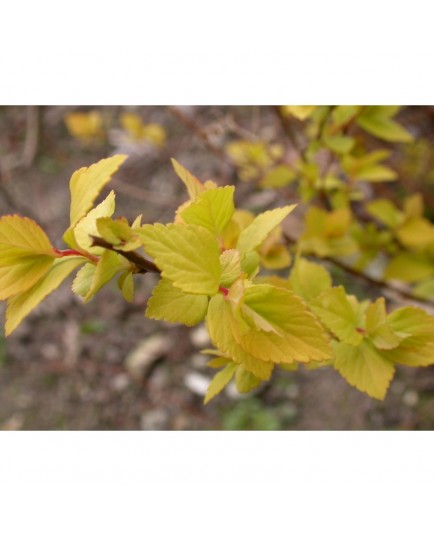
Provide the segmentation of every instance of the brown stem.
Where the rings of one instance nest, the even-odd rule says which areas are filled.
[[[117,248],[100,237],[90,236],[93,241],[92,245],[102,247],[111,251],[113,251],[123,256],[137,268],[137,273],[144,273],[151,272],[160,274],[161,271],[153,262],[146,259],[137,253],[133,251],[123,251],[116,249]]]

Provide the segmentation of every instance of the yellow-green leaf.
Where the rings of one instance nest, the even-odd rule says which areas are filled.
[[[389,199],[379,199],[371,202],[366,205],[366,211],[371,215],[390,228],[394,228],[400,224],[402,220],[403,216],[402,214]]]
[[[93,279],[95,274],[96,266],[94,263],[88,262],[78,271],[72,285],[72,291],[79,296],[83,298],[88,294],[91,288]]]
[[[171,161],[174,168],[175,172],[182,181],[186,187],[190,198],[193,200],[205,190],[205,188],[201,181],[197,178],[183,166],[172,157]]]
[[[168,279],[162,278],[154,289],[151,297],[148,302],[146,313],[147,318],[175,323],[179,322],[189,326],[194,326],[203,320],[206,314],[208,305],[208,297],[205,295],[192,294],[184,292],[174,286]]]
[[[128,261],[113,251],[108,250],[104,250],[96,266],[92,281],[90,288],[84,298],[85,304],[106,284],[119,273],[129,267]]]
[[[5,331],[6,335],[10,335],[22,321],[44,298],[58,287],[71,272],[87,260],[82,257],[68,257],[64,258],[56,259],[47,274],[42,278],[32,287],[25,291],[10,298],[7,303]]]
[[[292,115],[298,119],[303,121],[310,117],[317,107],[318,106],[312,105],[297,105],[299,106],[291,105],[286,105],[281,107],[282,111],[285,115]]]
[[[380,298],[366,308],[366,314],[365,325],[367,334],[377,348],[382,349],[391,349],[396,347],[400,344],[401,340],[393,330],[388,322],[384,298]]]
[[[194,224],[205,228],[215,235],[219,236],[233,216],[234,210],[234,204],[233,200],[234,190],[234,186],[227,186],[205,191],[197,196],[195,200],[185,209],[180,214],[183,220],[188,224]]]
[[[120,289],[124,298],[128,302],[132,302],[134,298],[134,284],[133,275],[131,271],[126,271],[121,274],[118,280],[118,286]]]
[[[204,404],[206,404],[213,398],[223,390],[226,385],[230,382],[233,377],[235,373],[236,367],[236,363],[230,363],[223,369],[216,374],[209,385],[207,392],[205,397]]]
[[[298,258],[291,272],[289,280],[295,293],[307,301],[311,301],[324,291],[332,287],[331,277],[328,271],[322,266],[302,258]]]
[[[225,355],[230,356],[237,364],[242,363],[246,369],[257,377],[263,380],[267,380],[270,378],[274,365],[271,361],[265,361],[255,358],[241,347],[234,336],[233,331],[233,324],[237,321],[234,317],[230,303],[224,299],[221,294],[217,294],[210,300],[206,320],[208,330],[213,344]]]
[[[296,172],[286,165],[280,165],[275,167],[271,170],[267,172],[260,182],[261,187],[266,188],[277,188],[285,186],[295,181],[296,177]]]
[[[398,123],[390,119],[391,114],[390,112],[394,113],[394,110],[385,110],[385,107],[368,106],[366,110],[358,117],[357,124],[367,132],[383,140],[391,142],[410,142],[413,140],[413,136],[403,127]]]
[[[69,231],[74,228],[79,221],[87,214],[92,207],[95,200],[102,189],[110,180],[112,175],[116,172],[127,157],[126,155],[116,155],[102,160],[88,167],[84,167],[76,171],[72,176],[70,182],[71,201],[70,218],[70,226],[64,236],[64,240],[68,243],[67,239],[70,235]]]
[[[169,224],[165,226],[160,224],[146,225],[135,231],[141,238],[146,252],[153,257],[155,263],[162,271],[162,275],[171,281],[177,287],[186,292],[197,294],[206,294],[211,296],[217,293],[221,275],[220,252],[216,238],[206,229],[198,226],[188,225]]]
[[[238,365],[236,369],[235,376],[236,386],[239,393],[247,393],[251,391],[257,387],[261,382],[261,380],[247,370],[241,365]]]
[[[52,265],[56,255],[50,242],[44,231],[32,220],[15,215],[0,217],[0,300],[6,299],[20,292],[24,292],[45,275]]]
[[[386,267],[384,277],[389,280],[390,279],[398,280],[410,283],[416,282],[434,275],[434,264],[427,255],[420,253],[413,253],[404,251],[393,258]]]
[[[415,218],[407,221],[397,229],[396,234],[400,242],[405,246],[411,248],[423,248],[431,244],[434,244],[434,225],[428,220],[424,218]]]
[[[327,336],[323,328],[301,299],[292,292],[283,288],[272,287],[271,285],[262,284],[247,287],[245,292],[244,305],[250,308],[272,326],[279,335],[271,332],[264,337],[260,332],[256,334],[250,332],[243,337],[243,346],[253,355],[265,359],[273,359],[264,348],[266,343],[269,347],[275,346],[278,353],[274,358],[285,362],[291,362],[295,360],[305,362],[312,360],[321,361],[331,359],[331,350]],[[257,321],[255,326],[259,327]],[[283,357],[286,351],[287,355]]]
[[[312,309],[331,332],[343,342],[354,345],[358,345],[362,339],[362,335],[357,331],[358,325],[358,318],[349,300],[343,287],[341,286],[326,290],[310,303]]]
[[[343,343],[338,343],[334,344],[334,349],[335,357],[334,366],[339,373],[347,380],[349,384],[366,393],[372,397],[380,400],[384,399],[395,371],[395,366],[390,360],[382,356],[381,351],[377,350],[373,344],[368,340],[364,340],[360,345],[356,346]]]
[[[100,218],[113,216],[112,215],[115,209],[115,194],[112,190],[107,197],[84,217],[80,221],[73,230],[75,241],[79,248],[96,255],[101,255],[105,249],[98,246],[92,246],[93,241],[91,236],[99,236],[97,228],[97,220]]]
[[[239,278],[241,274],[241,270],[240,257],[238,250],[232,249],[223,252],[220,256],[220,260],[222,272],[220,283],[221,286],[225,287],[229,287],[235,280]]]
[[[283,220],[295,207],[296,205],[287,206],[270,210],[258,215],[251,224],[242,231],[238,239],[237,248],[242,256],[246,253],[257,248],[267,237]]]

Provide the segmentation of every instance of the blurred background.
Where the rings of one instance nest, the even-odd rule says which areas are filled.
[[[206,367],[207,358],[199,353],[210,345],[204,326],[189,328],[147,320],[143,313],[156,280],[152,274],[136,277],[136,295],[133,305],[124,302],[115,284],[107,286],[85,306],[66,283],[44,301],[6,341],[0,332],[0,430],[390,430],[434,429],[434,370],[399,367],[385,401],[379,403],[349,386],[335,371],[328,369],[275,373],[271,382],[250,395],[240,395],[231,386],[205,407],[202,400],[213,371]],[[187,199],[184,187],[173,171],[169,158],[173,157],[203,181],[211,179],[220,184],[236,184],[236,206],[252,210],[265,210],[283,196],[290,202],[298,202],[294,192],[264,187],[247,178],[236,164],[238,140],[277,146],[291,156],[292,146],[284,137],[282,123],[274,107],[212,107],[111,106],[107,107],[0,107],[0,215],[15,213],[37,220],[56,247],[63,247],[61,238],[69,219],[69,179],[75,170],[118,152],[130,156],[108,186],[117,192],[117,214],[131,219],[143,213],[143,223],[172,221],[177,206]],[[429,218],[434,219],[434,107],[403,107],[397,120],[416,137],[415,143],[393,146],[389,165],[399,174],[399,184],[379,185],[382,196],[394,198],[401,193],[422,192]],[[349,278],[335,268],[333,275],[360,297],[375,296],[375,291],[361,281]],[[266,157],[258,150],[257,163],[266,165]],[[382,141],[371,139],[372,148],[383,148]],[[4,303],[0,307],[4,326]],[[297,227],[295,218],[288,224]]]

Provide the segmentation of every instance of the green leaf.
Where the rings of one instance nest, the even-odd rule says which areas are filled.
[[[84,167],[76,171],[72,176],[70,182],[71,199],[70,220],[70,228],[75,227],[79,220],[87,214],[92,207],[96,198],[102,189],[110,180],[112,175],[116,172],[127,157],[126,155],[115,155],[109,158],[104,159],[88,167]]]
[[[261,187],[266,188],[277,188],[285,186],[295,181],[296,179],[296,172],[286,165],[280,165],[275,167],[271,171],[267,172],[260,182]]]
[[[388,321],[391,328],[401,337],[405,337],[427,335],[429,336],[434,335],[434,318],[425,311],[417,307],[407,306],[393,311],[388,317]]]
[[[387,108],[385,107],[368,106],[366,110],[358,117],[357,124],[363,129],[374,136],[386,141],[393,142],[409,142],[413,141],[413,136],[404,128],[398,123],[390,119],[391,113],[394,110],[384,110]]]
[[[395,232],[400,242],[405,246],[411,248],[423,248],[431,244],[434,244],[434,225],[432,225],[430,221],[424,218],[415,218],[407,221]]]
[[[335,369],[347,380],[349,384],[372,397],[380,400],[384,399],[391,381],[394,375],[395,367],[393,363],[382,355],[381,351],[377,350],[373,344],[368,340],[364,340],[360,345],[356,346],[343,343],[335,343],[334,346],[335,359],[334,364]]]
[[[129,267],[129,262],[113,251],[108,250],[104,250],[96,266],[92,281],[90,288],[84,298],[84,302],[86,303],[105,285],[113,278],[122,271]]]
[[[147,253],[153,257],[156,265],[161,269],[163,277],[172,281],[175,286],[186,292],[197,294],[206,294],[211,296],[217,293],[221,277],[220,252],[216,239],[208,230],[198,226],[188,225],[169,224],[165,226],[160,224],[146,225],[135,231],[141,238]]]
[[[0,300],[6,299],[30,288],[48,272],[54,261],[56,255],[50,242],[44,231],[32,220],[15,215],[0,217]]]
[[[220,285],[227,288],[237,279],[241,276],[241,271],[240,256],[238,250],[231,249],[223,252],[220,256],[220,260],[222,272],[220,283]]]
[[[189,326],[194,326],[203,320],[206,314],[208,305],[208,297],[204,295],[192,294],[186,293],[175,287],[169,280],[162,278],[158,284],[154,289],[151,297],[148,302],[148,306],[146,312],[146,316],[152,319],[165,321],[174,323],[179,322]]]
[[[318,316],[325,325],[340,341],[357,346],[361,341],[363,337],[357,330],[358,326],[358,317],[349,300],[343,287],[342,286],[329,289],[325,291],[310,303],[311,308]]]
[[[398,210],[392,202],[387,199],[379,199],[371,202],[366,205],[366,210],[369,214],[377,219],[388,227],[393,229],[398,226],[401,222],[403,217],[402,213]]]
[[[303,121],[310,117],[317,107],[313,105],[301,105],[295,106],[291,105],[281,106],[284,115],[292,115],[298,119]]]
[[[385,270],[384,277],[389,280],[391,279],[398,280],[410,283],[416,282],[434,275],[434,263],[430,260],[428,256],[422,253],[401,252],[390,261]]]
[[[47,274],[42,278],[32,287],[25,291],[10,298],[7,303],[5,332],[8,336],[13,332],[22,321],[44,298],[58,287],[74,269],[86,262],[86,259],[82,257],[70,257],[64,258],[56,259]]]
[[[369,304],[369,305],[366,311],[366,319],[365,321],[366,331],[369,337],[377,348],[382,349],[391,349],[396,347],[400,344],[401,340],[394,332],[388,322],[384,298],[379,298],[376,302]]]
[[[226,385],[230,382],[233,377],[235,373],[236,367],[235,363],[229,364],[222,370],[217,373],[212,380],[209,386],[205,397],[204,404],[206,404],[213,398],[223,390]]]
[[[104,248],[97,246],[92,246],[93,240],[90,236],[98,236],[97,221],[100,218],[113,216],[112,215],[115,209],[115,194],[112,190],[107,197],[84,217],[80,221],[73,230],[76,245],[81,249],[96,255],[102,255]]]
[[[397,176],[396,172],[389,168],[385,166],[381,165],[372,165],[374,166],[364,168],[357,174],[355,178],[359,180],[370,182],[377,182],[392,181],[396,180]]]
[[[93,279],[95,274],[96,264],[89,262],[87,262],[78,272],[73,282],[72,287],[72,291],[79,296],[83,298],[88,294],[91,288]]]
[[[332,112],[333,125],[335,128],[339,128],[345,125],[351,121],[357,114],[360,108],[359,106],[347,105],[342,105],[334,108]]]
[[[236,321],[230,304],[220,293],[210,299],[206,321],[207,327],[212,341],[215,347],[219,349],[224,355],[229,356],[238,364],[242,363],[246,370],[263,380],[267,380],[270,378],[274,365],[271,361],[265,361],[255,358],[241,347],[234,335],[233,331]]]
[[[257,248],[267,237],[283,220],[295,207],[297,205],[291,205],[267,211],[257,216],[249,226],[242,231],[238,239],[237,248],[240,252],[241,256]]]
[[[295,293],[307,301],[311,301],[324,291],[332,287],[332,281],[329,272],[322,266],[302,258],[298,258],[291,272],[289,280]]]
[[[412,291],[414,295],[414,296],[424,298],[430,298],[434,297],[434,279],[432,278],[427,280],[423,281],[414,287]]]
[[[120,218],[113,220],[109,217],[104,217],[96,219],[96,227],[97,231],[96,235],[101,237],[107,242],[115,246],[118,251],[132,251],[141,246],[141,240],[134,232],[133,228],[129,226],[126,218]],[[138,224],[136,228],[140,226],[141,216],[140,220],[136,220]]]
[[[124,298],[128,302],[132,302],[134,298],[134,284],[133,275],[131,271],[124,271],[120,276],[118,280],[118,286],[120,289]]]
[[[247,286],[242,310],[246,316],[245,307],[251,309],[270,326],[269,333],[265,333],[264,326],[255,321],[255,328],[251,330],[240,339],[241,345],[250,353],[258,358],[267,360],[271,359],[277,362],[289,362],[295,361],[307,362],[311,360],[318,361],[323,361],[331,358],[332,354],[327,335],[320,324],[301,299],[292,292],[283,288],[279,288],[264,284]],[[275,354],[270,354],[274,347]],[[260,327],[263,331],[258,331]]]
[[[238,365],[236,369],[235,376],[236,386],[239,393],[247,393],[251,391],[257,387],[261,382],[261,380],[247,370],[241,365]]]
[[[433,334],[429,335],[422,335],[409,337],[402,341],[399,346],[391,350],[383,351],[384,356],[396,363],[403,365],[415,367],[434,365],[434,339]]]
[[[329,136],[325,137],[324,141],[326,146],[332,151],[340,155],[346,154],[350,152],[353,148],[355,144],[355,139],[349,136],[343,135],[338,135],[334,136]]]
[[[205,189],[205,188],[201,181],[197,178],[183,166],[173,158],[170,159],[174,168],[175,172],[185,185],[187,189],[190,199],[194,199],[202,193]]]
[[[224,187],[207,190],[202,193],[185,209],[180,214],[182,218],[186,223],[200,226],[205,228],[215,235],[220,236],[223,230],[231,219],[234,212],[234,204],[233,200],[234,190],[234,186],[226,186]]]

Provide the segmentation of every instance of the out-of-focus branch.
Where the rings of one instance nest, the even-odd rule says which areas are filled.
[[[426,298],[416,296],[410,292],[403,289],[399,289],[391,285],[386,281],[375,279],[363,272],[359,271],[332,257],[317,257],[321,260],[326,261],[350,275],[362,280],[369,285],[387,292],[390,295],[394,294],[403,300],[410,300],[432,308],[434,308],[434,301]],[[283,237],[287,244],[296,244],[297,242],[296,238],[292,237],[288,233],[284,233]],[[316,257],[313,253],[308,255]]]

